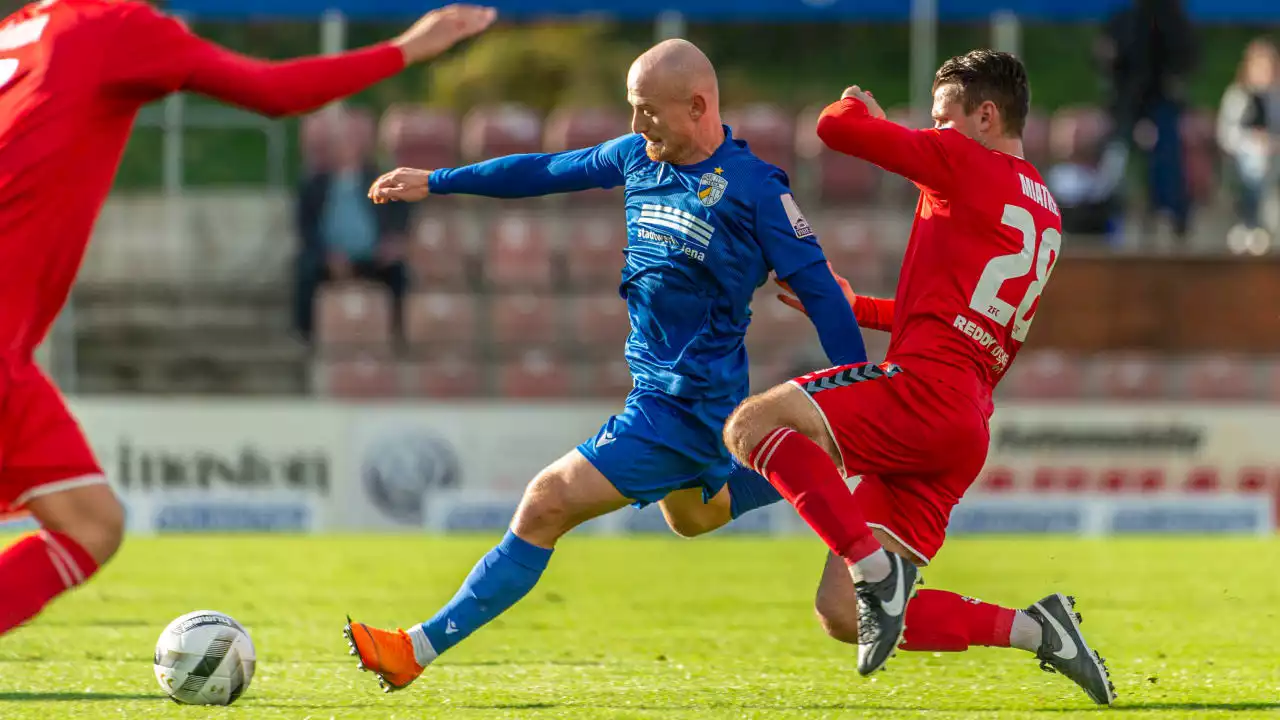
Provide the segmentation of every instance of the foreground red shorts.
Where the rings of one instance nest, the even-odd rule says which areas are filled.
[[[924,560],[931,560],[943,544],[951,510],[981,471],[987,455],[990,437],[987,416],[972,402],[936,379],[913,376],[909,371],[891,363],[846,365],[812,373],[790,381],[805,392],[821,413],[840,452],[846,476],[863,476],[853,493],[870,526],[882,529]]]
[[[66,489],[105,482],[104,474],[81,429],[71,414],[62,396],[38,366],[28,362],[9,366],[0,363],[0,519],[17,512],[33,498]]]

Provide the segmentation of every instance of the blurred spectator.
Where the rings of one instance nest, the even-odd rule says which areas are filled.
[[[1109,19],[1105,35],[1099,43],[1097,50],[1111,88],[1111,111],[1117,140],[1125,145],[1136,141],[1148,154],[1148,191],[1151,210],[1171,218],[1174,233],[1180,238],[1185,237],[1189,225],[1190,201],[1182,152],[1180,123],[1187,92],[1188,80],[1197,58],[1193,29],[1180,0],[1133,0],[1131,6],[1116,13]]]
[[[1063,231],[1068,234],[1090,236],[1114,241],[1121,226],[1121,207],[1119,186],[1124,174],[1127,152],[1120,146],[1114,143],[1104,148],[1095,143],[1073,139],[1062,143],[1061,160],[1051,166],[1045,176],[1045,181],[1061,210]]]
[[[1228,159],[1229,170],[1236,185],[1238,222],[1230,234],[1232,249],[1238,252],[1252,250],[1256,252],[1265,251],[1276,228],[1267,226],[1262,217],[1262,207],[1277,184],[1277,178],[1280,174],[1280,145],[1277,141],[1280,137],[1280,53],[1271,41],[1259,38],[1248,45],[1239,67],[1235,81],[1227,87],[1220,104],[1217,129],[1218,142]]]
[[[295,303],[295,323],[301,336],[309,342],[312,332],[316,291],[323,282],[363,278],[386,284],[393,295],[396,333],[400,330],[403,300],[408,284],[408,273],[405,261],[410,210],[406,203],[372,204],[367,197],[368,189],[380,174],[370,160],[370,147],[344,133],[333,136],[328,146],[328,162],[304,179],[300,188],[297,207],[297,221],[301,244],[297,260],[297,283]],[[349,123],[339,122],[344,131]]]

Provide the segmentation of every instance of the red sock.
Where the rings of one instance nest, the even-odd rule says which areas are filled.
[[[908,604],[905,622],[906,628],[904,640],[899,648],[909,651],[957,652],[975,646],[1009,647],[1011,631],[1016,610],[993,605],[946,591],[922,589]]]
[[[21,539],[6,549],[0,556],[0,636],[35,616],[52,599],[87,580],[98,568],[96,561],[76,542],[64,534],[42,530]]]
[[[826,452],[809,438],[789,428],[781,427],[768,434],[750,454],[751,465],[769,481],[826,543],[830,549],[851,565],[882,548],[868,527],[843,477]]]

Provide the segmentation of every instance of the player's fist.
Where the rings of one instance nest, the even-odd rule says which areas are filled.
[[[430,171],[410,168],[399,168],[381,176],[374,182],[369,191],[368,196],[376,205],[394,201],[416,202],[425,199],[429,194],[429,180]]]
[[[495,8],[466,4],[452,4],[427,13],[393,42],[403,52],[407,65],[431,59],[443,53],[460,41],[478,34],[488,28],[498,16]]]
[[[864,91],[860,87],[855,85],[846,89],[842,95],[842,99],[853,98],[863,102],[871,116],[883,119],[887,116],[873,96],[869,91]]]
[[[777,294],[777,299],[783,303],[807,315],[805,308],[788,283],[784,280],[776,279],[775,283],[785,292]],[[855,306],[856,296],[848,280],[840,276],[828,261],[827,265],[850,307]]]

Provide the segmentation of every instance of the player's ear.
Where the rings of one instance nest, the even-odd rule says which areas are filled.
[[[707,103],[705,98],[700,94],[695,93],[692,98],[690,110],[690,118],[696,121],[706,114],[707,108]]]
[[[984,130],[988,132],[995,132],[999,130],[999,126],[1002,121],[998,108],[993,101],[985,101],[980,108],[980,119],[983,125]]]

